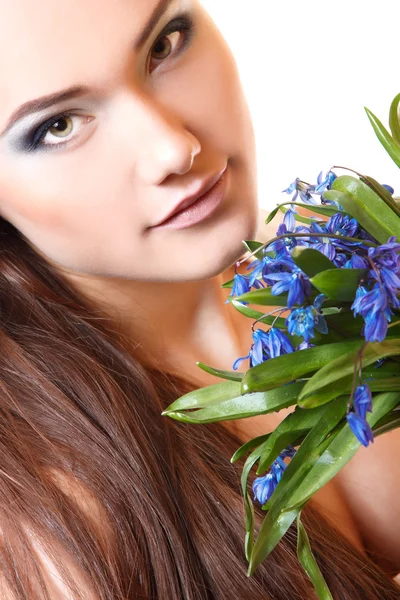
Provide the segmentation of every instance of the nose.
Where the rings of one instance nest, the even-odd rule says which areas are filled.
[[[136,93],[125,98],[118,108],[118,119],[123,135],[126,136],[126,142],[129,146],[129,156],[135,156],[135,176],[148,185],[156,185],[160,183],[171,173],[184,174],[191,169],[195,156],[201,152],[201,145],[199,141],[183,124],[179,118],[157,100],[148,95]]]

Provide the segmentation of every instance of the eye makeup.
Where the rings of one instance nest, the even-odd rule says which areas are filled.
[[[82,118],[85,116],[78,114],[77,109],[60,112],[53,115],[41,123],[32,125],[28,131],[21,136],[13,145],[17,151],[25,153],[30,153],[38,151],[51,151],[63,148],[69,144],[69,140],[63,141],[59,143],[45,144],[43,141],[49,129],[59,120],[64,118],[76,116]],[[173,60],[187,49],[190,45],[195,34],[195,25],[192,16],[187,13],[182,13],[170,21],[158,36],[152,48],[161,40],[175,32],[179,32],[183,33],[183,37],[178,49],[166,58],[161,60],[162,63]]]

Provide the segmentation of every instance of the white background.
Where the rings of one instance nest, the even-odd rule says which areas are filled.
[[[400,90],[399,58],[400,54],[400,0],[361,1],[357,0],[337,0],[333,2],[310,0],[201,0],[233,51],[253,119],[256,134],[259,199],[260,206],[268,210],[290,198],[281,192],[297,177],[314,184],[321,169],[325,172],[333,165],[346,166],[394,187],[396,195],[400,195],[400,171],[376,138],[364,109],[366,105],[388,128],[388,114],[391,101]]]

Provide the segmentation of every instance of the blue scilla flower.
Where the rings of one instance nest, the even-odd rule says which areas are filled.
[[[289,334],[303,337],[305,342],[309,342],[311,338],[315,337],[314,328],[318,331],[325,334],[328,333],[328,328],[326,320],[320,311],[322,304],[326,297],[324,294],[319,294],[315,299],[313,305],[303,308],[293,310],[286,320],[285,324],[288,328]]]
[[[388,300],[387,295],[377,282],[370,291],[364,285],[360,285],[357,289],[355,299],[351,306],[355,317],[358,314],[365,318],[386,309],[388,305]]]
[[[400,243],[396,242],[396,236],[390,236],[386,244],[382,244],[374,248],[370,247],[368,250],[368,255],[378,267],[386,267],[396,272],[398,272],[400,268]]]
[[[315,321],[312,312],[309,307],[305,308],[300,308],[293,310],[286,320],[285,324],[288,328],[289,334],[301,337],[307,342],[314,337],[314,325]]]
[[[305,204],[316,204],[316,201],[312,198],[311,193],[315,192],[315,186],[302,181],[297,177],[283,192],[288,194],[295,193],[292,197],[292,201],[295,202],[299,194],[301,199]]]
[[[340,213],[336,213],[329,219],[326,225],[326,230],[328,233],[351,237],[355,237],[357,233],[359,228],[359,224],[355,218],[352,218],[347,215],[343,215]],[[359,242],[344,242],[344,244],[351,244],[355,245]],[[340,243],[341,241],[339,238],[336,242]]]
[[[287,466],[283,459],[287,457],[292,458],[296,451],[293,446],[290,446],[281,453],[273,463],[270,470],[266,475],[258,477],[253,481],[252,487],[254,495],[254,501],[258,500],[262,506],[272,495],[277,485],[282,477],[283,473]]]
[[[331,171],[328,171],[324,179],[323,175],[323,171],[321,171],[317,179],[317,185],[315,188],[315,193],[320,194],[321,194],[325,191],[330,189],[334,180],[336,179],[336,175]]]
[[[294,352],[294,349],[288,337],[281,331],[274,327],[269,330],[268,335],[267,350],[270,358],[274,358],[281,355]]]
[[[248,354],[244,357],[238,358],[233,364],[233,369],[236,370],[243,360],[250,359],[250,368],[259,364],[271,358],[274,358],[283,354],[294,352],[294,349],[288,337],[277,328],[272,328],[267,332],[257,328],[252,335],[254,342]]]
[[[377,282],[369,292],[366,287],[362,285],[357,288],[356,297],[351,307],[354,312],[354,316],[360,314],[364,319],[365,323],[362,334],[368,342],[381,341],[386,337],[388,327],[388,323],[391,319],[392,312],[389,307],[387,294],[384,288]]]
[[[371,391],[368,385],[362,384],[355,389],[353,402],[356,413],[365,420],[367,412],[372,412],[372,396]]]
[[[378,272],[374,270],[371,271],[371,277],[377,279],[381,284],[381,288],[383,287],[384,291],[387,295],[388,301],[392,307],[396,308],[400,308],[400,301],[398,297],[400,290],[400,279],[396,273],[386,267],[381,267]]]
[[[374,442],[374,438],[372,430],[368,422],[363,418],[359,415],[354,412],[349,412],[346,416],[347,421],[352,431],[360,443],[365,446],[368,446],[370,442]]]
[[[290,232],[294,232],[296,225],[295,215],[296,211],[294,206],[290,208],[289,208],[285,214],[283,221],[283,223],[285,226],[287,231]]]
[[[295,304],[303,304],[305,300],[311,293],[312,287],[308,277],[301,269],[295,266],[291,272],[275,273],[268,275],[268,279],[271,280],[276,281],[271,290],[272,295],[278,295],[284,292],[288,291],[288,298],[287,305],[289,308]]]
[[[342,239],[344,236],[353,237],[358,233],[359,225],[356,219],[336,213],[323,226],[319,223],[312,223],[310,228],[313,233],[321,234],[319,238],[314,238],[313,248],[318,250],[328,257],[339,268],[343,266],[347,260],[347,256],[339,251],[348,251],[356,245],[360,246],[362,242],[352,242]],[[336,238],[328,237],[324,234],[337,235],[341,237]]]
[[[370,266],[367,259],[360,255],[356,253],[353,253],[350,258],[343,266],[345,268],[365,269],[370,267],[368,266]]]
[[[236,273],[234,277],[231,292],[227,299],[224,303],[228,303],[230,302],[229,298],[241,295],[250,291],[250,285],[249,278],[243,275]],[[250,303],[246,302],[242,303],[246,305]]]
[[[269,333],[259,328],[252,332],[253,343],[249,352],[245,357],[241,357],[236,360],[233,364],[233,370],[237,370],[242,361],[249,359],[250,363],[250,368],[259,364],[260,364],[269,357],[268,353]],[[264,358],[264,352],[266,355]]]
[[[272,471],[263,476],[257,477],[254,481],[252,485],[254,496],[254,500],[258,500],[261,505],[265,504],[272,495],[278,483],[275,475]]]
[[[392,313],[388,307],[383,311],[378,311],[372,314],[368,314],[365,318],[365,324],[362,331],[362,334],[367,341],[372,342],[380,342],[384,340],[387,334],[388,326],[388,322],[390,322]]]

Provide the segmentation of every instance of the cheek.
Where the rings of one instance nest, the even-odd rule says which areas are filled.
[[[14,161],[0,170],[8,176],[0,178],[0,209],[2,216],[8,220],[29,237],[29,232],[38,231],[56,233],[60,236],[66,236],[82,232],[90,236],[90,232],[105,231],[107,222],[113,217],[116,207],[112,199],[120,196],[116,192],[116,183],[118,176],[114,171],[112,178],[108,170],[94,160],[96,167],[81,171],[81,162],[71,155],[70,160],[64,160],[64,157],[51,157],[43,155],[37,159],[30,157]]]
[[[207,153],[206,145],[224,154],[241,156],[245,160],[255,160],[255,142],[251,117],[235,59],[228,45],[213,22],[203,24],[193,49],[183,66],[162,82],[165,87],[160,90],[162,102],[177,114],[185,116],[186,124],[202,143],[204,152]]]

